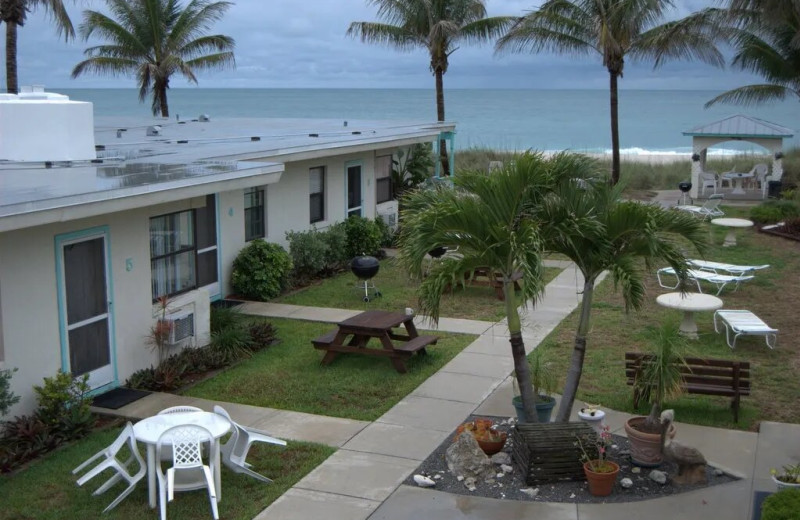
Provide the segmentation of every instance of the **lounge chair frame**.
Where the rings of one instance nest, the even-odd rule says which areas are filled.
[[[763,320],[750,311],[746,310],[716,310],[714,316],[714,322],[715,332],[719,333],[719,321],[725,326],[727,344],[731,349],[735,349],[736,341],[740,336],[747,335],[759,335],[764,336],[768,348],[773,349],[775,348],[778,330],[768,326]],[[733,333],[733,341],[731,341],[731,333]]]
[[[687,272],[688,275],[687,280],[695,283],[699,292],[702,293],[701,280],[714,284],[717,288],[716,295],[719,295],[726,286],[730,284],[734,284],[734,291],[738,289],[741,282],[750,280],[754,278],[752,275],[740,276],[724,275],[697,269],[689,269]],[[661,287],[669,289],[677,289],[681,282],[673,268],[669,267],[665,267],[657,271],[658,282]],[[674,275],[676,280],[673,286],[669,284],[661,277],[664,275]]]

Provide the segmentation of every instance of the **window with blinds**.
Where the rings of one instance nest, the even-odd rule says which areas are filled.
[[[262,188],[251,188],[244,191],[244,209],[245,231],[245,240],[249,241],[260,238],[266,237],[265,212],[265,190]]]
[[[310,223],[316,223],[324,220],[325,212],[324,201],[325,179],[325,167],[315,167],[310,169],[309,173],[310,181]]]
[[[392,155],[386,155],[384,156],[379,156],[375,158],[376,199],[377,204],[390,201],[392,200],[392,181],[391,177],[392,169]]]

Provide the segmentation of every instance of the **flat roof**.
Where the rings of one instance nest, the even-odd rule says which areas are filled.
[[[71,163],[57,162],[0,162],[0,231],[123,210],[223,191],[278,182],[284,169],[283,163],[405,145],[433,140],[443,131],[453,131],[453,123],[422,123],[387,121],[349,121],[306,119],[211,118],[207,122],[198,119],[181,121],[145,118],[116,118],[100,117],[95,119],[95,139],[98,160]],[[63,209],[73,210],[68,214]]]

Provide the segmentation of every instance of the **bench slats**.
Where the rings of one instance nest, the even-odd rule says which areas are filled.
[[[430,344],[436,344],[438,340],[438,336],[428,335],[423,335],[414,338],[406,342],[400,343],[396,343],[393,350],[412,353],[423,349]]]
[[[681,373],[685,375],[704,376],[727,378],[732,378],[734,373],[734,367],[729,367],[725,368],[721,367],[714,367],[694,366],[691,365],[687,366],[680,366]],[[634,363],[626,364],[626,375],[631,378],[635,373],[637,369],[637,365]],[[749,379],[750,375],[750,371],[747,369],[739,369],[739,375],[740,379]],[[644,362],[642,366],[647,365]]]

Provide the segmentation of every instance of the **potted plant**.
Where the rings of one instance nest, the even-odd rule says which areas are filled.
[[[785,465],[780,472],[775,469],[771,469],[770,472],[772,479],[776,484],[778,489],[779,490],[786,488],[796,488],[800,489],[800,463],[792,465]]]
[[[657,329],[651,329],[649,335],[652,339],[651,357],[645,364],[636,385],[640,395],[652,404],[649,417],[633,417],[625,422],[625,430],[631,445],[631,459],[634,464],[646,467],[655,467],[661,464],[663,457],[662,453],[666,436],[674,437],[675,428],[670,417],[662,420],[661,414],[664,400],[679,396],[683,390],[683,385],[681,368],[686,365],[682,353],[686,347],[686,338],[679,333],[677,325],[670,320]]]
[[[553,372],[550,368],[551,364],[542,348],[535,348],[528,357],[528,361],[537,414],[538,422],[545,423],[550,422],[552,411],[555,405],[555,398],[550,395],[555,389],[556,380]],[[520,422],[528,422],[522,403],[518,382],[515,374],[513,381],[514,389],[514,396],[511,401],[515,408],[517,417]]]
[[[455,440],[464,432],[470,432],[486,455],[490,456],[502,450],[507,438],[507,433],[499,431],[495,428],[493,421],[489,419],[475,419],[474,421],[466,422],[459,426],[456,432]]]
[[[607,459],[607,450],[612,441],[609,426],[605,425],[597,435],[592,437],[577,438],[577,443],[582,453],[581,459],[584,463],[583,467],[589,486],[590,493],[595,496],[610,496],[620,470],[619,465]],[[591,455],[587,450],[587,446],[592,450]],[[597,456],[593,456],[596,450]]]

